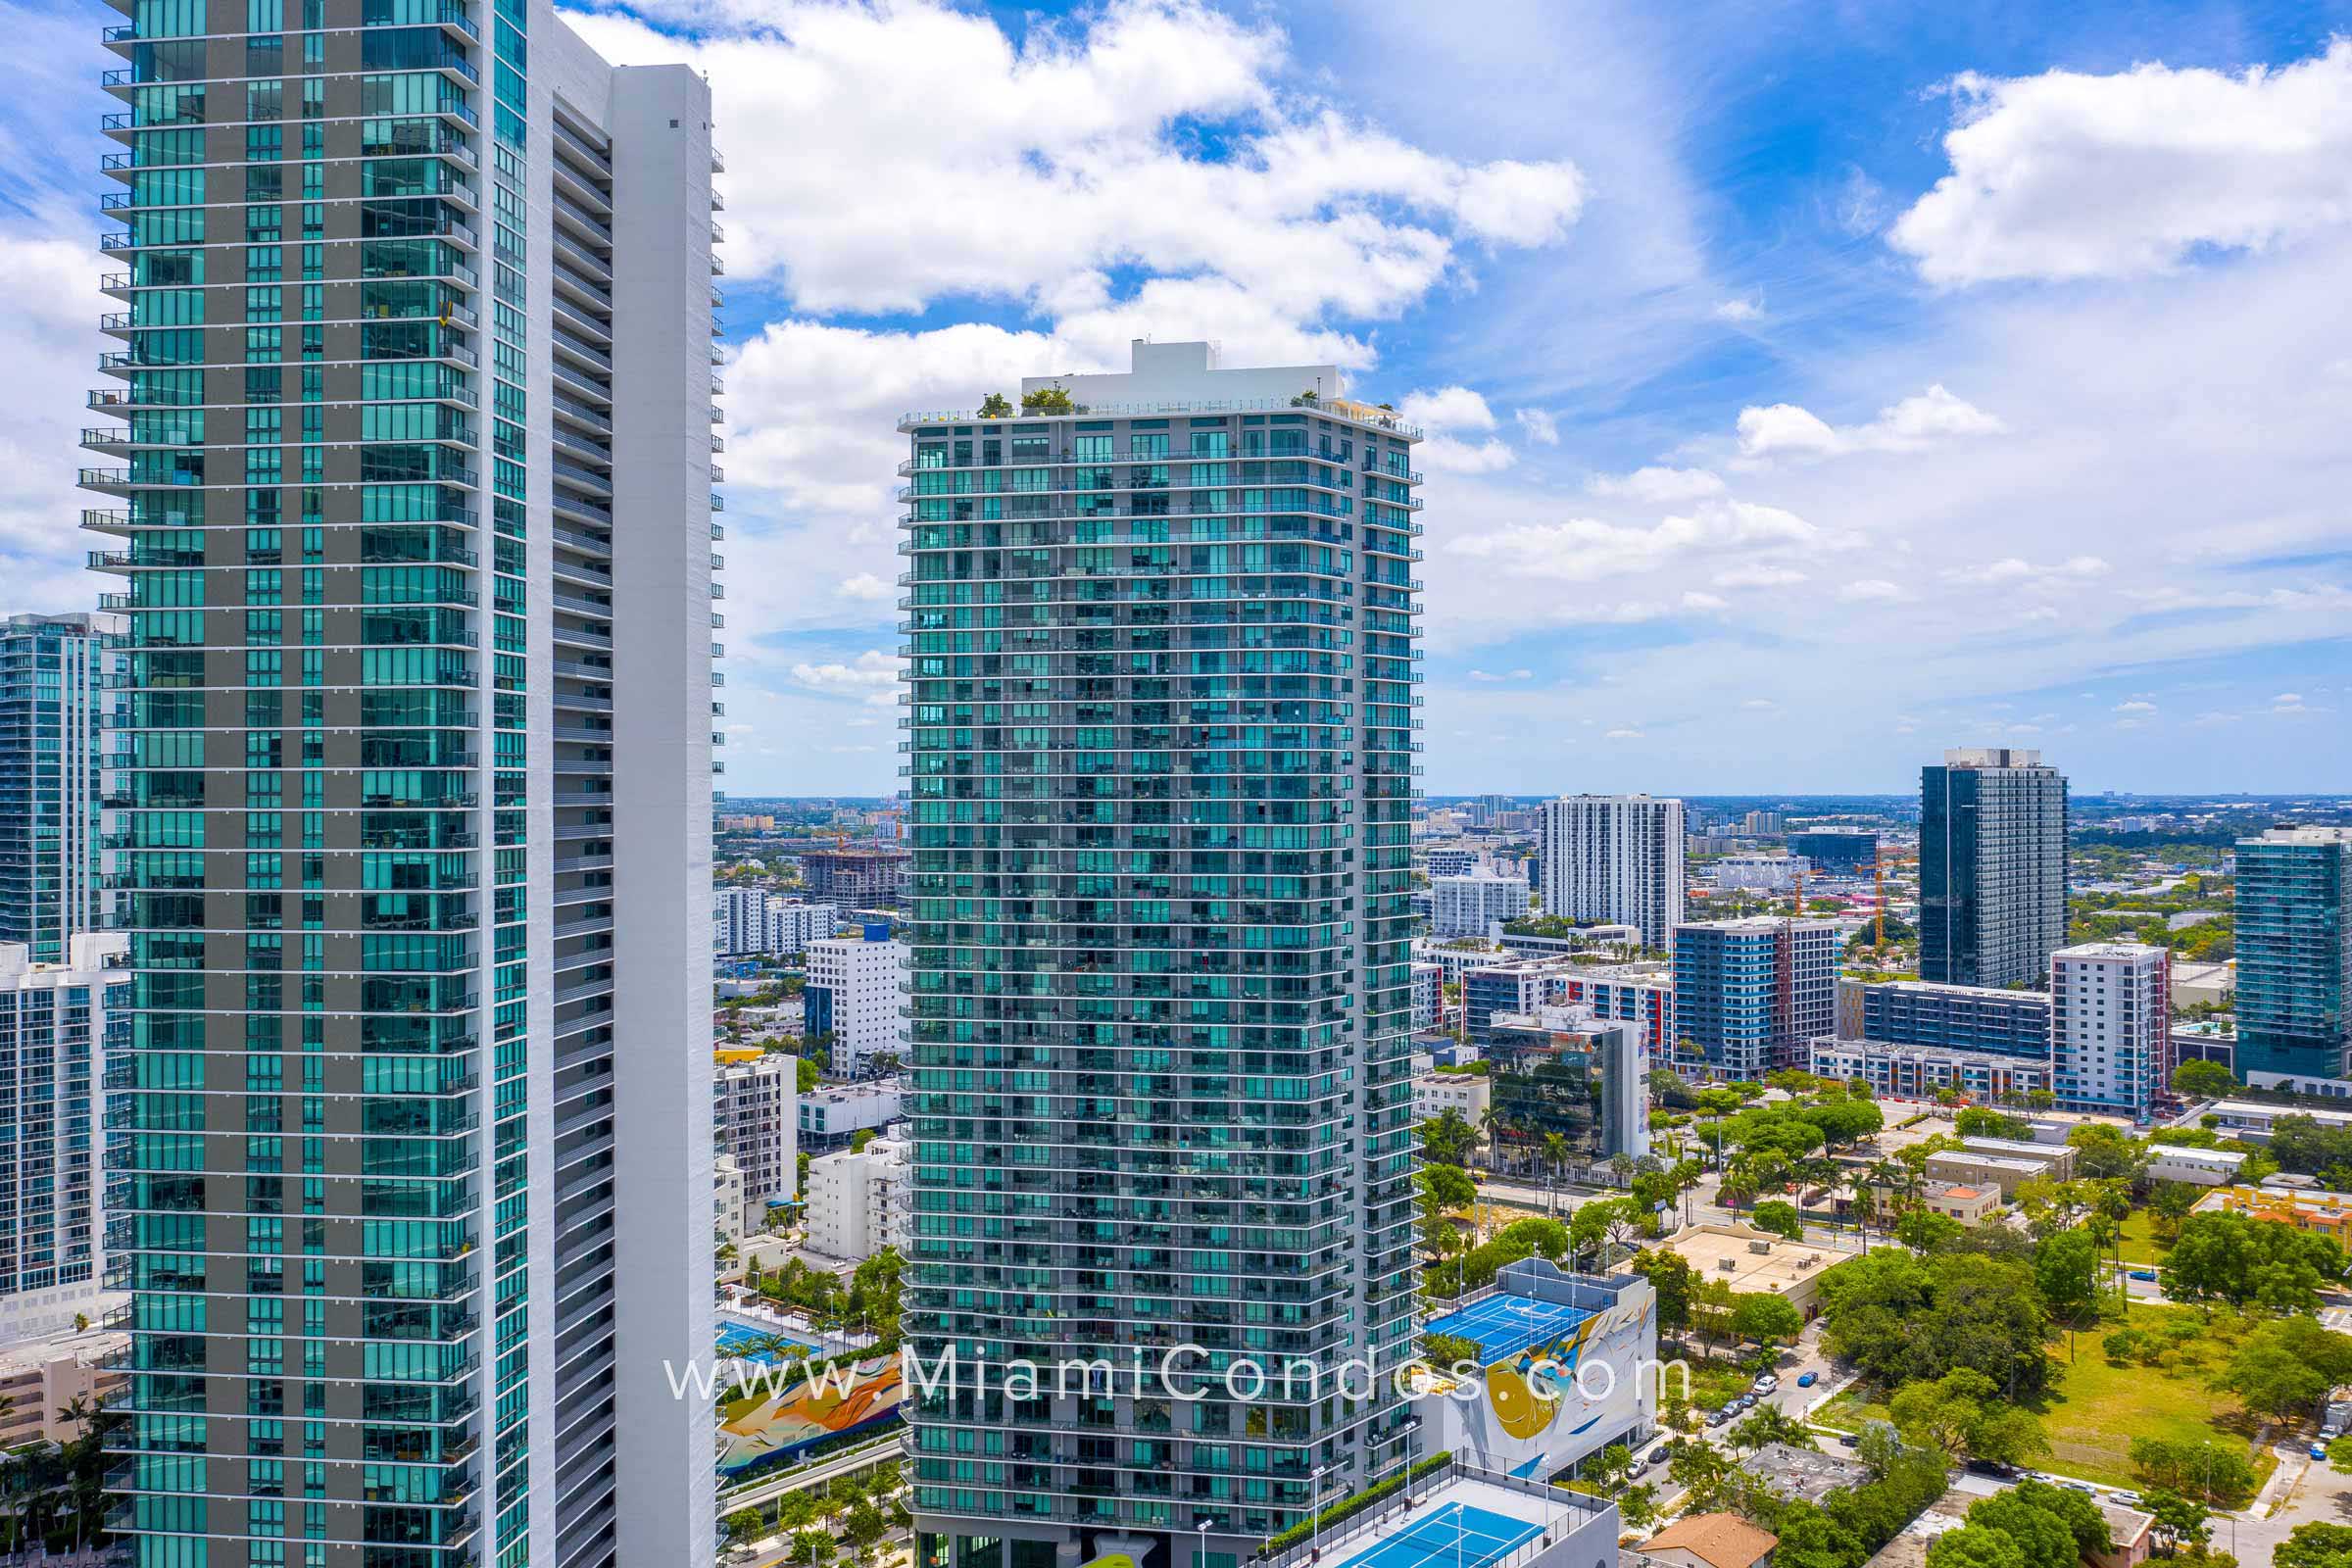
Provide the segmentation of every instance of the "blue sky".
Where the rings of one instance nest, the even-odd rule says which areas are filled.
[[[880,793],[895,787],[895,415],[967,405],[1026,374],[1117,367],[1131,336],[1218,338],[1229,363],[1341,362],[1360,391],[1408,405],[1428,427],[1429,789],[1900,790],[1946,744],[2037,744],[2085,790],[2342,789],[2352,682],[2352,0],[2314,5],[1368,5],[1031,7],[657,0],[573,17],[615,61],[691,60],[710,73],[728,163],[728,788],[738,793]],[[23,608],[74,608],[105,584],[79,570],[72,439],[100,310],[93,232],[98,6],[0,8],[30,69],[0,114],[0,242],[18,297],[0,348],[22,371],[0,395],[0,543]]]

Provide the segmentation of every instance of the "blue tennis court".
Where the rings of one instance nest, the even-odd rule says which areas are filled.
[[[1478,1343],[1483,1363],[1490,1365],[1505,1357],[1555,1342],[1592,1314],[1582,1308],[1500,1292],[1481,1299],[1460,1310],[1426,1324],[1424,1332],[1456,1336]]]
[[[1483,1568],[1543,1534],[1543,1526],[1457,1502],[1443,1504],[1399,1533],[1384,1540],[1343,1564],[1341,1568]]]

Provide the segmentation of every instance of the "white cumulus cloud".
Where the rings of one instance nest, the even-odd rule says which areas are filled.
[[[1873,420],[1860,425],[1835,426],[1798,405],[1783,404],[1742,409],[1736,425],[1741,454],[1750,459],[1777,457],[1822,458],[1857,453],[1918,451],[1944,439],[1998,434],[2007,428],[2000,419],[1956,396],[1939,383],[1881,411]]]
[[[1723,494],[1727,488],[1724,479],[1708,469],[1647,466],[1623,475],[1597,474],[1589,479],[1586,488],[1592,495],[1664,506],[1678,505]]]
[[[2352,38],[2338,36],[2318,56],[2280,68],[2254,67],[2236,74],[2146,63],[2109,75],[2057,71],[2012,79],[1965,74],[1949,83],[1958,116],[1943,144],[1952,170],[1895,222],[1888,236],[1932,283],[1965,285],[2009,278],[2064,279],[2151,273],[2174,268],[2199,249],[2260,250],[2352,220]]]

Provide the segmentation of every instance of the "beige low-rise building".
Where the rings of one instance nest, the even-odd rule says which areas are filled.
[[[1914,1193],[1913,1200],[1921,1208],[1954,1219],[1965,1226],[1973,1228],[2000,1210],[2003,1203],[2003,1196],[1997,1187],[1929,1181]]]
[[[2034,1180],[2056,1180],[2051,1163],[2017,1155],[1945,1151],[1929,1155],[1924,1169],[1931,1182],[1997,1190],[2003,1202],[2012,1200],[2018,1189]]]
[[[58,1414],[79,1399],[92,1408],[116,1395],[127,1383],[127,1374],[109,1364],[128,1350],[129,1335],[117,1332],[66,1332],[20,1343],[0,1351],[0,1450],[42,1440],[61,1445],[81,1436],[82,1422],[62,1420]]]
[[[1843,1258],[1837,1250],[1808,1242],[1795,1241],[1746,1225],[1734,1223],[1690,1225],[1657,1244],[1681,1256],[1702,1279],[1724,1283],[1735,1293],[1776,1295],[1791,1302],[1808,1321],[1819,1311],[1819,1279]]]
[[[2049,1166],[2049,1179],[2062,1182],[2074,1179],[2077,1173],[2077,1152],[2062,1141],[2021,1140],[1978,1136],[1962,1137],[1962,1148],[1966,1152],[2037,1160]]]

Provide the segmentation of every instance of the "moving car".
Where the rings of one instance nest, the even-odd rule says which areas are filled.
[[[2133,1281],[2144,1282],[2155,1282],[2159,1277],[2153,1269],[2133,1269],[2129,1271],[2129,1278]]]
[[[1800,1374],[1797,1379],[1797,1386],[1801,1388],[1809,1388],[1817,1382],[1817,1374],[1809,1370]]]

